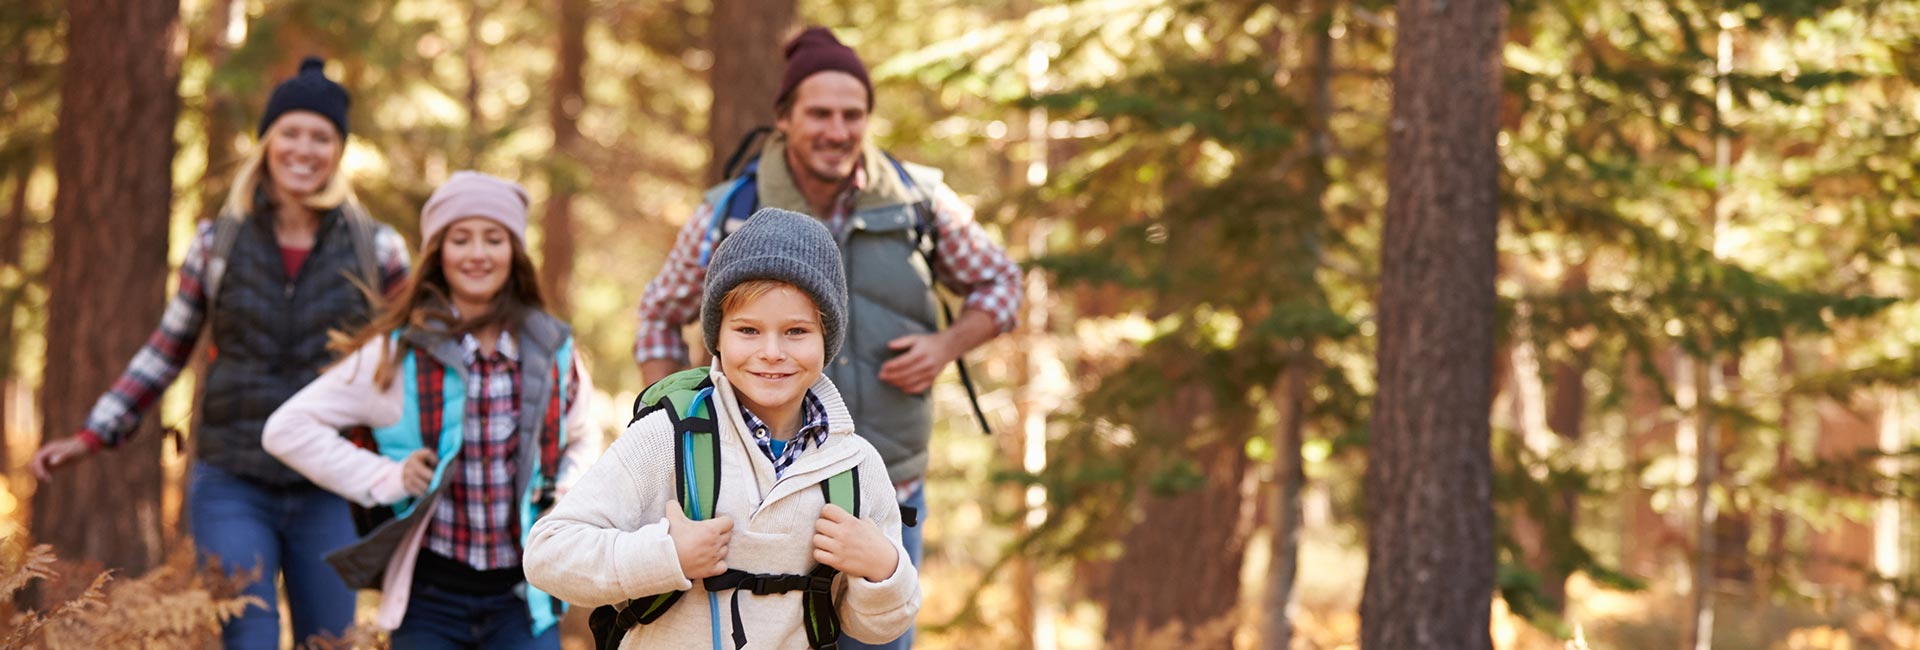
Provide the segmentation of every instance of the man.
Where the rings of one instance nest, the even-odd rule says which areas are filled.
[[[922,511],[933,409],[927,393],[940,371],[968,351],[1015,327],[1022,294],[1019,269],[973,220],[972,209],[929,168],[896,162],[867,140],[866,129],[874,95],[865,65],[825,27],[805,30],[788,44],[782,84],[775,99],[776,129],[742,183],[729,182],[712,189],[681,232],[663,268],[643,292],[635,357],[648,384],[689,365],[681,327],[699,317],[707,255],[758,206],[781,208],[816,216],[830,228],[841,248],[850,295],[845,349],[825,372],[848,401],[857,431],[880,451],[902,507]],[[963,310],[942,330],[933,281],[964,297]],[[901,538],[917,568],[923,555],[919,527],[903,529]],[[841,648],[909,648],[912,630],[890,645],[870,646],[844,639]]]

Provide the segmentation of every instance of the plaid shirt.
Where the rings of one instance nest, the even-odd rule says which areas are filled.
[[[205,321],[206,295],[203,287],[207,250],[213,246],[213,221],[200,223],[180,269],[177,289],[165,309],[161,322],[110,389],[96,401],[78,437],[96,450],[121,444],[136,431],[139,421],[172,383],[186,364],[201,335]],[[382,290],[391,293],[404,282],[409,268],[408,247],[403,238],[391,228],[380,227],[375,236],[376,257],[382,274]]]
[[[770,432],[766,424],[742,403],[740,409],[743,420],[760,448],[772,462],[776,473],[776,479],[783,477],[785,472],[807,448],[825,445],[829,434],[829,422],[825,408],[810,389],[804,396],[802,403],[802,424],[795,436],[786,443],[781,454],[775,455]]]
[[[964,309],[981,311],[991,315],[1002,334],[1017,326],[1017,309],[1023,298],[1020,269],[975,221],[972,209],[946,184],[924,186],[931,199],[938,239],[936,281],[964,298]],[[637,363],[665,359],[687,364],[690,354],[680,329],[698,317],[706,270],[700,263],[699,248],[715,206],[703,203],[684,225],[662,269],[646,288],[640,301],[638,334],[634,353]],[[843,233],[860,193],[868,185],[863,165],[857,165],[853,181],[836,199],[825,223],[837,233]]]
[[[513,337],[503,329],[492,355],[483,354],[477,339],[469,333],[460,339],[466,366],[466,395],[462,445],[457,460],[449,466],[444,480],[449,481],[447,497],[434,509],[427,533],[427,549],[480,570],[519,566],[521,554],[514,512],[519,501],[513,493],[514,463],[521,440],[518,431],[520,384],[518,351]]]

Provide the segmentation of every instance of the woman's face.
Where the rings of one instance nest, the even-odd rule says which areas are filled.
[[[505,285],[512,270],[513,234],[505,227],[489,218],[468,217],[456,221],[446,228],[441,248],[441,266],[456,306],[462,308],[462,318],[473,318],[481,314],[469,311],[486,306]]]
[[[303,198],[320,192],[331,178],[341,157],[343,143],[334,125],[319,114],[308,111],[289,111],[278,118],[268,129],[266,143],[266,160],[269,175],[278,194],[295,198]]]

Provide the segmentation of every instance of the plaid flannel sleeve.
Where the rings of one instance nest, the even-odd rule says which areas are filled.
[[[643,293],[638,312],[639,323],[634,353],[635,362],[643,363],[654,360],[672,360],[684,365],[689,363],[689,350],[680,329],[698,316],[706,271],[698,259],[700,242],[705,225],[710,221],[713,207],[703,203],[682,228],[659,274],[650,281]]]
[[[936,226],[939,234],[936,279],[945,287],[964,298],[963,309],[982,311],[993,318],[1001,334],[1012,331],[1018,325],[1018,310],[1024,298],[1021,269],[975,220],[973,210],[949,187],[942,182],[931,194]]]
[[[165,309],[161,322],[110,389],[95,403],[79,436],[92,448],[114,447],[126,441],[137,429],[138,422],[178,376],[196,345],[205,319],[206,297],[203,285],[206,250],[212,246],[213,230],[212,221],[200,224],[180,270],[178,287]]]
[[[403,236],[390,226],[381,224],[375,236],[376,259],[382,276],[380,292],[389,297],[395,296],[406,281],[410,268],[408,245]]]

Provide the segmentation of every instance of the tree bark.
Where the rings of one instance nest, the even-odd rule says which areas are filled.
[[[12,394],[14,378],[14,358],[15,341],[14,314],[17,302],[28,284],[25,269],[20,265],[27,215],[25,198],[33,167],[31,163],[22,163],[14,174],[11,196],[5,221],[0,223],[0,272],[12,268],[18,284],[11,286],[0,286],[0,467],[11,467],[8,399]]]
[[[80,426],[96,396],[104,392],[142,344],[162,313],[165,290],[174,124],[177,112],[178,58],[172,47],[179,19],[176,0],[76,0],[69,4],[68,58],[64,65],[56,158],[57,191],[53,220],[54,250],[49,272],[48,358],[42,394],[43,433],[62,436]],[[86,558],[137,574],[162,559],[159,436],[149,417],[136,437],[122,448],[70,467],[35,492],[32,529],[42,542],[53,544],[63,557]]]
[[[1389,192],[1382,242],[1382,273],[1378,315],[1378,383],[1366,480],[1369,566],[1361,607],[1361,646],[1371,649],[1490,649],[1489,617],[1494,574],[1494,548],[1489,421],[1494,355],[1498,164],[1496,144],[1504,5],[1496,0],[1415,0],[1398,5],[1387,177]]]
[[[234,145],[245,116],[224,85],[217,82],[218,76],[210,79],[204,92],[203,114],[207,138],[205,145],[206,164],[198,188],[202,201],[199,214],[207,218],[215,217],[224,201],[239,153]],[[228,26],[237,10],[245,21],[245,7],[232,0],[213,0],[206,24],[198,30],[197,47],[211,69],[217,72],[224,66],[231,49],[227,39]]]
[[[1245,452],[1242,437],[1219,435],[1186,453],[1207,481],[1200,488],[1168,497],[1142,490],[1143,517],[1122,536],[1122,555],[1113,566],[1113,577],[1107,595],[1106,639],[1111,648],[1133,647],[1143,633],[1157,632],[1177,623],[1189,637],[1233,614],[1240,598],[1240,572],[1250,520],[1243,483],[1251,464]],[[1215,412],[1204,387],[1180,386],[1165,407],[1170,420],[1185,423],[1191,420],[1170,415]],[[1194,647],[1212,647],[1207,639],[1193,639]],[[1173,424],[1185,428],[1191,424]]]
[[[554,159],[549,165],[549,191],[543,224],[541,268],[548,309],[564,318],[570,314],[570,292],[574,266],[575,238],[572,211],[573,195],[581,189],[585,179],[581,157],[578,119],[585,106],[583,69],[588,57],[584,41],[589,9],[586,0],[559,0],[559,29],[556,57],[556,67],[549,107],[549,115],[554,141]]]
[[[1292,645],[1295,603],[1291,596],[1297,578],[1302,514],[1301,499],[1305,484],[1303,447],[1309,382],[1321,367],[1311,339],[1296,341],[1296,354],[1284,373],[1277,394],[1284,402],[1282,422],[1275,435],[1274,488],[1270,494],[1271,550],[1264,604],[1262,647],[1267,650],[1288,650]],[[1333,45],[1331,26],[1335,7],[1331,1],[1316,2],[1311,18],[1312,44],[1310,131],[1309,200],[1324,211],[1326,193],[1330,183],[1326,166],[1333,138],[1329,123],[1333,105],[1331,89]],[[1311,263],[1316,269],[1322,262],[1318,231],[1310,239]],[[1316,297],[1324,304],[1323,294]]]
[[[795,0],[714,0],[706,41],[713,58],[709,81],[713,96],[710,112],[708,137],[711,153],[707,176],[709,183],[724,180],[726,159],[737,147],[744,135],[757,126],[772,125],[775,117],[773,107],[784,66],[784,44],[795,17]]]

